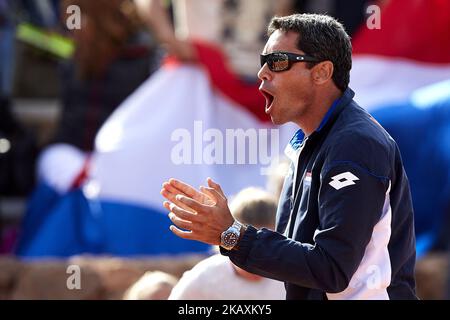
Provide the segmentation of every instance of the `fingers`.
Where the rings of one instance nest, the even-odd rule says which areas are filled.
[[[177,200],[176,197],[179,194],[185,195],[183,193],[169,184],[170,183],[165,182],[163,185],[163,188],[160,193],[164,197],[171,202],[184,209],[192,211],[192,209],[191,209],[182,203]]]
[[[195,200],[182,195],[178,195],[177,194],[176,199],[198,213],[202,214],[206,214],[210,212],[211,208],[212,207],[208,205],[204,205],[200,203]]]
[[[228,200],[227,199],[225,195],[225,194],[221,188],[219,184],[215,183],[211,178],[207,178],[207,182],[209,187],[214,189],[221,195],[224,200]]]
[[[163,203],[165,208],[171,211],[168,216],[171,221],[174,225],[170,225],[170,230],[176,235],[182,238],[187,239],[198,240],[196,235],[193,231],[199,228],[199,225],[196,225],[197,220],[196,215],[188,211],[182,209],[178,207],[174,204],[167,201]]]
[[[163,188],[167,189],[170,192],[175,195],[178,194],[186,195],[186,196],[191,198],[201,203],[206,204],[213,204],[211,200],[208,196],[203,193],[198,191],[191,186],[179,180],[175,179],[171,178],[167,184],[167,182],[163,184]],[[174,202],[173,200],[170,201]]]
[[[223,200],[223,196],[214,189],[209,187],[200,186],[200,189],[201,191],[209,196],[217,202],[220,200]]]
[[[171,224],[170,229],[175,235],[176,235],[181,238],[185,239],[196,240],[196,239],[192,231],[183,231],[172,225]]]
[[[180,194],[187,195],[184,192],[178,189],[173,186],[168,182],[164,182],[162,186],[163,186],[164,189],[171,193],[175,195]]]
[[[193,227],[193,226],[192,222],[184,220],[180,218],[172,212],[170,212],[169,215],[169,217],[173,224],[174,224],[179,228],[186,230],[192,231]]]
[[[169,180],[169,184],[179,190],[187,196],[191,198],[199,197],[200,196],[201,198],[201,193],[191,186],[179,180],[172,178]]]
[[[185,210],[179,207],[174,204],[167,201],[166,200],[163,204],[166,209],[173,213],[178,217],[182,219],[187,221],[201,223],[204,219],[200,218],[202,217],[190,211],[186,210]]]
[[[177,179],[172,178],[167,182],[163,182],[163,188],[160,193],[167,199],[172,202],[177,204],[185,209],[188,209],[184,205],[178,202],[175,197],[179,194],[184,195],[195,200],[200,203],[208,205],[214,205],[216,201],[215,201],[208,195],[204,193],[197,190],[191,186]]]

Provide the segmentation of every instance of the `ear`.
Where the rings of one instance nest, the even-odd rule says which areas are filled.
[[[320,85],[322,85],[326,83],[330,80],[332,80],[333,73],[334,69],[333,63],[330,61],[323,61],[315,65],[312,69],[312,78],[315,84]]]

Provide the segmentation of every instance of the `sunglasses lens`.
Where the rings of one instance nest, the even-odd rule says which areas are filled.
[[[269,66],[271,70],[276,72],[279,71],[283,71],[288,69],[289,67],[289,60],[287,55],[279,53],[277,53],[272,55],[271,63],[269,63]]]
[[[267,63],[270,70],[276,72],[283,71],[289,69],[289,59],[287,55],[282,53],[273,53],[271,54],[265,55],[261,55],[261,68],[266,63]]]

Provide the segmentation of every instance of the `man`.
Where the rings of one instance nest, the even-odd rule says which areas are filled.
[[[276,232],[242,225],[233,219],[228,208],[225,195],[218,184],[208,178],[208,187],[201,187],[200,192],[174,178],[163,184],[162,195],[168,199],[163,205],[170,211],[169,216],[174,224],[170,229],[178,236],[221,246],[221,253],[229,256],[233,263],[250,272],[286,282],[287,299],[415,299],[414,265],[415,261],[415,240],[411,198],[407,179],[396,143],[376,121],[352,100],[354,94],[348,86],[351,63],[351,42],[342,25],[332,18],[324,15],[297,14],[273,19],[269,27],[269,39],[261,56],[261,68],[258,75],[262,82],[260,89],[266,98],[266,111],[276,125],[292,121],[301,128],[288,145],[286,152],[292,162],[291,169],[286,178],[280,199],[277,215]]]

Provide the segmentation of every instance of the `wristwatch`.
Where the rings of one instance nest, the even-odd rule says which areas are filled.
[[[231,226],[221,234],[221,241],[220,246],[226,250],[230,250],[234,248],[238,242],[239,239],[241,234],[241,229],[243,226],[241,223],[236,220],[235,220],[232,226]]]

